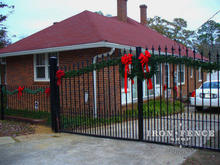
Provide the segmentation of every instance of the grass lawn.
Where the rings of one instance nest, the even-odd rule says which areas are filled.
[[[80,115],[69,117],[65,114],[61,114],[61,121],[63,128],[66,128],[74,126],[75,127],[88,127],[106,124],[121,122],[138,118],[138,109],[136,108],[134,109],[129,109],[125,111],[121,114],[121,112],[113,116],[99,117],[96,118]],[[156,117],[174,114],[179,112],[184,111],[183,105],[179,101],[175,101],[175,106],[172,102],[164,100],[154,100],[156,101],[151,100],[148,102],[143,104],[143,117],[146,118]],[[22,117],[34,119],[47,119],[47,125],[50,125],[51,121],[51,118],[50,113],[46,112],[35,111],[21,110],[11,110],[9,109],[5,111],[5,115],[19,116]]]
[[[122,115],[119,111],[118,114],[113,116],[99,117],[95,118],[81,115],[82,116],[68,117],[65,115],[61,115],[61,122],[64,129],[70,127],[74,126],[75,127],[80,127],[82,126],[87,127],[91,127],[106,124],[106,125],[125,121],[129,120],[133,120],[138,118],[138,109],[136,108],[134,109],[129,109],[125,111],[124,111]],[[149,118],[162,116],[176,114],[184,111],[184,106],[179,102],[181,101],[175,101],[175,105],[173,102],[162,100],[154,100],[156,101],[150,100],[149,102],[144,104],[143,107],[143,117],[145,118]]]
[[[51,120],[51,116],[49,112],[34,111],[22,110],[18,110],[8,109],[5,111],[5,115],[11,116],[15,116],[27,118],[34,119],[47,119],[47,123],[45,124],[50,125]]]

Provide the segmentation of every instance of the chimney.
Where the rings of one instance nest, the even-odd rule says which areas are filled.
[[[117,16],[120,21],[127,22],[127,0],[117,0]]]
[[[140,20],[141,24],[145,25],[146,27],[147,23],[147,6],[145,5],[140,5]]]

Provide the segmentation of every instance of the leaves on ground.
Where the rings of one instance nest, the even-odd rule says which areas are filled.
[[[34,127],[31,124],[27,123],[14,121],[10,121],[4,120],[5,121],[0,120],[0,137],[5,136],[10,136],[14,137],[22,135],[33,134],[35,131]]]

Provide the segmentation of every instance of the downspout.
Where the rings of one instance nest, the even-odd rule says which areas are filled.
[[[94,87],[94,108],[93,115],[96,119],[97,117],[97,100],[96,96],[97,98],[96,85],[96,70],[94,70],[93,73]],[[115,48],[112,48],[111,51],[108,52],[104,54],[100,54],[95,56],[94,58],[93,56],[93,63],[94,65],[97,61],[97,59],[102,57],[102,56],[106,57],[108,54],[111,56],[115,50]]]

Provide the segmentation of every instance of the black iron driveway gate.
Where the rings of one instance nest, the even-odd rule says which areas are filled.
[[[144,81],[138,77],[128,81],[128,93],[124,94],[124,80],[120,73],[124,72],[118,64],[111,64],[118,60],[113,60],[121,57],[122,53],[119,51],[112,54],[104,54],[94,62],[87,61],[74,65],[61,67],[59,68],[69,75],[71,74],[75,76],[66,76],[62,78],[61,85],[57,86],[56,72],[58,71],[56,58],[50,58],[50,69],[52,129],[56,132],[64,132],[110,138],[142,141],[198,148],[203,148],[216,150],[220,151],[219,120],[219,97],[214,96],[216,92],[219,94],[219,86],[215,89],[215,93],[212,94],[211,85],[209,98],[203,96],[208,89],[202,86],[202,106],[192,106],[192,99],[190,105],[190,99],[193,98],[193,102],[197,104],[196,99],[201,96],[197,96],[196,89],[199,88],[198,83],[203,84],[206,80],[205,78],[206,74],[199,66],[206,67],[197,61],[195,51],[193,51],[193,56],[189,57],[189,51],[184,52],[186,58],[190,59],[183,62],[177,61],[172,61],[172,57],[181,59],[181,49],[176,50],[172,48],[169,54],[167,47],[162,55],[160,46],[156,52],[152,46],[151,55],[161,57],[157,59],[160,61],[156,71],[151,79],[153,82],[153,89],[148,91],[146,83],[147,79]],[[206,58],[201,53],[200,60],[202,62],[206,59],[206,63],[212,64],[210,57],[208,63]],[[135,52],[129,51],[128,53],[136,53],[139,57],[142,48],[138,47]],[[213,99],[218,102],[216,107],[212,107]],[[99,64],[95,70],[88,66]],[[210,104],[208,108],[205,107],[205,103],[209,100]],[[136,67],[142,72],[141,64]],[[191,62],[195,66],[187,66]],[[219,72],[216,79],[219,80]],[[134,67],[132,64],[130,70]],[[122,54],[126,54],[125,50]],[[211,81],[211,73],[209,77]],[[199,111],[198,109],[204,109]]]

